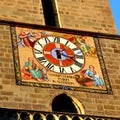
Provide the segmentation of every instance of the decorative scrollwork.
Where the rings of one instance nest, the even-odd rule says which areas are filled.
[[[67,114],[57,113],[45,112],[41,112],[25,111],[16,110],[6,109],[0,108],[0,120],[109,120],[107,119],[112,120],[119,120],[119,118],[104,117],[94,116],[90,116],[86,115],[88,116],[84,115],[72,114],[68,113],[70,114],[65,113]]]

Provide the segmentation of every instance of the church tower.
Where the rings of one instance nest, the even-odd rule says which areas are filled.
[[[120,36],[117,35],[117,31],[110,7],[109,0],[31,0],[27,1],[23,0],[2,0],[0,3],[0,76],[0,120],[115,120],[120,119],[120,74],[119,76],[120,66],[119,62],[120,60]]]

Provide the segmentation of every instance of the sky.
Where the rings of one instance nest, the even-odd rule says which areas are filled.
[[[120,34],[120,0],[109,0],[112,11],[112,12],[116,26],[119,36]]]

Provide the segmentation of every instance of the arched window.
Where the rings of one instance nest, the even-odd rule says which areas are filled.
[[[80,107],[82,106],[77,106],[76,102],[70,97],[65,94],[61,94],[57,96],[56,96],[52,102],[52,111],[58,112],[62,112],[77,113],[81,113],[82,114],[83,113],[84,114],[84,110],[82,110],[83,112],[81,112],[80,108],[81,109]]]

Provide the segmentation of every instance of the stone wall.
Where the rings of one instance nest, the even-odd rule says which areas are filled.
[[[116,34],[116,30],[115,25],[113,21],[113,19],[110,8],[108,1],[109,0],[102,0],[98,1],[94,0],[58,0],[57,5],[58,3],[58,11],[61,23],[61,26],[66,28],[73,29],[77,29],[81,30],[90,31],[106,33]]]
[[[102,94],[82,92],[76,91],[62,90],[46,88],[47,89],[35,87],[21,86],[16,85],[15,75],[14,70],[14,65],[12,47],[10,29],[9,25],[0,25],[0,83],[0,107],[4,108],[19,109],[52,112],[51,104],[54,97],[60,94],[65,93],[75,98],[80,101],[83,105],[85,109],[85,114],[88,115],[109,116],[110,117],[120,117],[120,80],[119,82],[120,74],[119,76],[120,66],[119,62],[120,60],[120,40],[101,39],[100,42],[104,60],[113,91],[113,95]],[[115,34],[117,33],[115,27],[109,7],[107,1],[103,0],[98,1],[94,0],[79,0],[58,0],[58,6],[61,18],[62,27],[72,28],[76,29],[85,30],[91,30],[91,31]],[[44,21],[42,12],[42,8],[40,5],[40,0],[31,0],[27,1],[21,0],[0,0],[0,18],[5,20],[21,22],[29,23],[44,24]],[[91,14],[87,12],[91,10]],[[81,6],[78,11],[78,6]]]
[[[115,34],[117,34],[117,32],[113,19],[110,8],[108,0],[102,0],[98,1],[94,0],[55,0],[58,16],[60,22],[60,26],[63,28],[75,29],[89,31],[106,33]],[[0,19],[5,20],[20,22],[27,23],[44,25],[45,24],[44,19],[43,11],[42,7],[41,0],[31,0],[27,1],[21,0],[1,0],[0,3]]]
[[[0,0],[0,19],[4,20],[13,21],[27,23],[36,24],[40,24],[44,25],[44,21],[43,12],[41,4],[41,0],[31,0],[27,1],[23,0]]]

